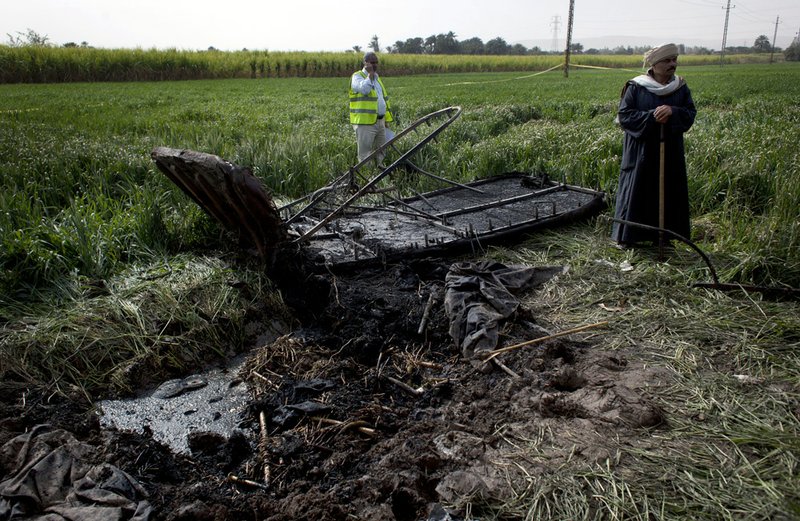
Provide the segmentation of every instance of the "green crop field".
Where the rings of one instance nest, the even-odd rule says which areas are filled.
[[[98,49],[89,47],[9,46],[0,44],[0,83],[43,83],[89,81],[129,81],[246,78],[328,77],[347,75],[361,64],[361,55],[353,52],[273,52],[262,50],[232,52],[142,49]],[[544,70],[562,64],[563,58],[559,55],[447,55],[385,54],[381,70],[390,75],[433,73],[494,72],[528,70]],[[641,57],[637,55],[578,55],[573,56],[572,63],[588,66],[611,67],[641,67]],[[728,55],[723,59],[725,64],[764,63],[770,58],[766,53],[757,54]],[[718,64],[721,58],[715,55],[689,55],[682,57],[682,63],[694,65]],[[776,59],[782,60],[780,52]]]
[[[315,188],[348,168],[355,158],[353,131],[347,124],[346,77],[137,83],[80,83],[37,85],[0,85],[0,170],[3,179],[0,194],[0,289],[7,298],[24,298],[74,272],[89,279],[106,277],[131,262],[209,242],[214,226],[156,171],[148,156],[151,148],[161,145],[213,153],[238,164],[248,166],[279,196],[295,197]],[[688,160],[695,232],[712,252],[719,252],[725,281],[799,284],[798,211],[799,67],[788,63],[772,65],[683,67],[700,111],[695,126],[687,136]],[[621,150],[621,133],[612,123],[620,87],[633,71],[573,69],[568,79],[559,72],[535,73],[460,74],[387,77],[401,126],[429,112],[455,104],[464,108],[463,116],[425,156],[428,168],[451,177],[469,179],[513,170],[540,171],[572,183],[600,187],[614,195]]]
[[[260,266],[241,260],[234,242],[154,166],[149,154],[156,145],[213,153],[252,170],[278,198],[295,198],[326,183],[356,162],[355,138],[347,119],[348,67],[340,66],[340,77],[265,77],[192,81],[0,84],[0,390],[24,397],[28,389],[92,400],[113,390],[132,391],[143,374],[155,378],[184,371],[213,354],[241,348],[245,316],[256,304],[289,315]],[[513,248],[492,250],[486,255],[532,264],[569,263],[571,272],[546,290],[547,303],[535,310],[563,328],[609,319],[597,302],[629,302],[602,338],[607,348],[632,345],[647,363],[663,366],[674,376],[674,384],[654,398],[669,415],[669,425],[641,446],[614,445],[617,457],[637,462],[623,471],[598,465],[576,473],[552,469],[522,485],[509,505],[488,505],[480,519],[792,519],[800,515],[798,492],[800,369],[797,303],[764,301],[758,294],[729,295],[690,288],[689,283],[710,281],[706,267],[690,249],[679,245],[669,262],[655,262],[646,252],[614,250],[608,239],[610,210],[592,222],[540,234]],[[799,287],[800,278],[800,66],[791,63],[681,66],[698,107],[698,118],[686,138],[694,242],[712,258],[722,282]],[[460,181],[512,171],[540,172],[571,183],[604,189],[613,205],[622,148],[622,134],[613,121],[622,83],[639,72],[633,64],[629,70],[572,69],[567,79],[561,71],[469,72],[384,76],[402,127],[423,115],[452,105],[464,108],[461,117],[419,156],[420,167]],[[632,262],[631,272],[610,274],[603,266]]]

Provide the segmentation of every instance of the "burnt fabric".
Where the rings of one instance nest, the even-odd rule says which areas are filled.
[[[515,294],[544,282],[565,270],[561,267],[549,267],[537,268],[517,265],[507,266],[501,263],[490,261],[484,261],[478,263],[464,262],[452,264],[446,276],[445,295],[445,308],[450,324],[449,333],[465,358],[470,358],[478,353],[494,349],[498,343],[500,324],[516,311],[519,305],[519,301]]]
[[[627,84],[619,105],[618,120],[624,132],[623,151],[615,214],[616,218],[652,226],[659,226],[660,131],[662,126],[654,119],[653,112],[659,105],[671,105],[673,113],[664,126],[665,166],[665,228],[687,238],[690,232],[688,188],[683,134],[691,128],[697,112],[689,89],[684,82],[675,90],[665,95],[659,96],[644,86],[630,80]],[[619,243],[628,244],[645,241],[658,241],[658,232],[614,222],[611,238]]]
[[[0,448],[0,508],[0,520],[73,521],[147,521],[153,512],[149,502],[145,500],[146,492],[136,480],[123,471],[108,464],[96,464],[97,455],[94,447],[76,440],[69,432],[40,424],[30,431],[11,440]]]

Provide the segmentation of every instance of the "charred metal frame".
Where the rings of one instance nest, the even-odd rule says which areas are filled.
[[[461,115],[461,107],[449,107],[421,117],[327,186],[280,208],[276,207],[270,194],[251,172],[214,155],[191,151],[157,147],[151,154],[158,168],[205,210],[239,238],[242,247],[255,249],[259,256],[271,262],[279,252],[301,249],[315,262],[328,267],[408,257],[443,254],[482,249],[483,245],[598,213],[605,207],[604,193],[554,182],[546,177],[516,171],[463,184],[425,171],[411,162],[411,158]],[[443,187],[422,194],[396,179],[387,183],[399,168],[403,174],[427,176]],[[397,159],[377,172],[372,163],[391,149]],[[416,195],[403,198],[401,189]]]
[[[355,179],[358,175],[365,183],[341,204],[331,210],[322,218],[318,220],[316,225],[294,241],[299,242],[306,241],[365,195],[375,193],[374,188],[380,181],[402,166],[406,166],[417,172],[441,181],[472,190],[475,189],[422,170],[411,162],[410,158],[414,155],[459,117],[462,111],[461,107],[449,107],[432,113],[418,119],[370,154],[329,185],[316,191],[311,195],[291,202],[278,209],[282,214],[292,208],[310,199],[307,205],[295,213],[284,219],[285,223],[289,225],[318,207],[328,193],[346,190],[351,190],[356,187]],[[383,155],[390,148],[396,150],[395,143],[412,133],[421,131],[424,124],[431,128],[423,138],[378,174],[368,179],[361,174],[360,170]],[[393,202],[405,206],[421,217],[435,220],[439,218],[407,205],[400,199],[392,198]],[[433,127],[436,122],[443,119],[444,120]]]
[[[426,172],[412,163],[409,159],[460,116],[461,107],[449,107],[421,117],[327,186],[280,208],[276,208],[268,191],[249,169],[237,166],[217,156],[194,151],[157,147],[150,153],[158,168],[205,211],[238,236],[241,247],[254,249],[263,260],[272,261],[279,250],[292,243],[319,251],[332,241],[339,241],[339,248],[329,261],[340,266],[363,265],[362,260],[382,261],[394,257],[444,254],[483,247],[483,242],[495,242],[557,224],[598,214],[605,206],[605,195],[601,192],[514,172],[463,184]],[[772,287],[720,282],[708,256],[690,240],[663,228],[612,218],[616,222],[659,232],[687,244],[699,254],[708,267],[713,283],[696,283],[692,286],[712,289],[753,291],[782,298],[799,298],[800,288]],[[395,187],[377,187],[379,183],[401,167],[451,186],[406,198],[392,197]],[[410,240],[392,237],[394,225],[373,224],[370,236],[354,232],[357,221],[384,212],[394,214],[392,223],[412,229]],[[399,154],[399,158],[370,179],[361,172],[390,148]],[[403,154],[396,147],[397,141],[424,130],[425,135]],[[520,179],[526,194],[516,195],[502,184],[512,179]],[[383,205],[356,204],[367,195],[381,195]],[[449,197],[460,205],[435,206],[433,201]],[[342,203],[325,205],[329,195],[339,198]],[[416,220],[422,220],[428,228],[414,226]],[[351,250],[342,252],[341,244]],[[474,213],[475,221],[467,218]]]

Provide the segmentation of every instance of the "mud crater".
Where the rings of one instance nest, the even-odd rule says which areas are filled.
[[[81,437],[105,448],[105,458],[138,479],[149,493],[158,520],[338,520],[347,518],[407,521],[444,518],[443,511],[457,520],[469,499],[477,505],[510,497],[509,479],[522,478],[514,440],[526,439],[545,425],[553,435],[542,450],[556,459],[562,451],[559,434],[569,435],[569,465],[579,465],[608,452],[604,447],[610,437],[641,436],[664,423],[664,413],[648,399],[647,388],[667,378],[653,369],[628,361],[622,351],[607,352],[599,345],[561,338],[502,355],[501,361],[514,375],[462,359],[448,334],[448,321],[441,298],[449,261],[426,259],[353,273],[316,274],[289,298],[298,311],[302,326],[271,342],[255,336],[249,356],[237,376],[248,384],[252,397],[233,436],[197,433],[189,440],[190,454],[175,454],[147,434],[104,429],[79,407],[59,409],[43,400],[34,405],[29,400],[20,416],[19,404],[4,402],[3,439],[44,420],[69,429],[81,424]],[[507,345],[543,336],[550,328],[524,305],[502,327],[500,338]],[[523,296],[523,302],[536,298],[535,288]]]

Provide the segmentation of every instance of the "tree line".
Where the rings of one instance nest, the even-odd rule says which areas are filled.
[[[431,35],[426,38],[418,37],[409,38],[403,41],[399,40],[385,48],[385,52],[395,54],[427,54],[466,55],[535,55],[560,54],[564,50],[546,51],[537,46],[527,48],[521,44],[509,44],[500,36],[484,42],[478,36],[459,41],[454,32]],[[582,44],[577,42],[570,45],[570,52],[576,54],[603,55],[640,55],[649,50],[651,46],[623,46],[585,49]],[[781,48],[773,48],[767,35],[759,35],[755,40],[753,46],[729,46],[724,50],[729,53],[740,54],[782,52]],[[700,46],[687,46],[679,44],[680,54],[708,55],[716,52],[712,49]],[[784,53],[787,60],[795,60],[798,53],[798,45],[794,42]],[[377,53],[381,50],[378,36],[374,34],[368,47]],[[354,46],[353,50],[361,52],[361,46]]]

